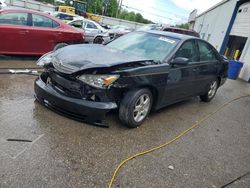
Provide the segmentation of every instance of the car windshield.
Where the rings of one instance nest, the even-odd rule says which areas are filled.
[[[107,46],[108,46],[115,49],[123,51],[130,54],[138,55],[145,58],[154,60],[155,61],[160,61],[164,60],[164,58],[170,54],[177,44],[179,40],[177,39],[171,38],[166,36],[148,33],[138,32],[134,32],[125,35],[107,44]]]

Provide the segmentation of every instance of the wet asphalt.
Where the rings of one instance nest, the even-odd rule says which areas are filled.
[[[11,187],[51,187],[55,188],[68,187],[106,187],[116,166],[124,159],[136,153],[159,145],[173,138],[199,120],[205,115],[213,111],[224,103],[237,97],[250,94],[250,84],[239,80],[228,80],[224,86],[220,88],[214,100],[209,103],[200,102],[197,97],[165,108],[159,111],[152,113],[140,128],[128,129],[120,123],[116,112],[108,114],[107,120],[111,127],[107,129],[93,126],[66,118],[47,109],[35,101],[33,87],[35,76],[2,74],[5,70],[1,68],[19,68],[36,67],[35,63],[36,57],[26,59],[18,57],[17,59],[0,59],[0,188]],[[227,184],[250,171],[250,97],[235,101],[212,116],[186,135],[170,145],[159,150],[132,160],[122,167],[118,174],[114,183],[114,187],[192,187],[206,187],[217,188]],[[248,174],[226,187],[250,188],[250,175]],[[23,139],[27,142],[9,141],[6,139]],[[168,169],[169,165],[173,165],[174,169]]]

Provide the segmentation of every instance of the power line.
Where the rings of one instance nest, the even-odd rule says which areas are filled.
[[[173,20],[172,18],[162,16],[151,12],[145,11],[141,9],[136,8],[125,5],[121,5],[126,8],[133,9],[140,12],[145,12],[158,17],[166,19]]]
[[[155,7],[151,7],[149,8],[154,9],[160,12],[167,13],[169,13],[177,17],[184,17],[184,14],[180,15],[177,14],[170,11],[161,9]],[[143,4],[139,3],[136,4],[144,6]]]
[[[151,6],[153,7],[146,6],[152,9],[154,9],[160,12],[169,13],[177,17],[181,17],[183,18],[186,17],[184,18],[188,17],[183,15],[185,14],[185,15],[187,14],[183,13],[180,15],[179,15],[172,11],[166,10],[161,9],[157,7],[155,7]],[[167,5],[165,0],[157,0],[157,5],[161,4],[162,6],[160,7],[166,7],[166,5]],[[143,6],[144,6],[146,5],[137,1],[136,4]],[[172,7],[175,6],[173,7],[178,7],[174,4],[174,2]]]

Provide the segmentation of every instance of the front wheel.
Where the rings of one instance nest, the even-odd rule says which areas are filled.
[[[95,38],[93,42],[93,43],[98,44],[103,44],[103,42],[104,42],[102,37],[99,36]]]
[[[205,94],[200,96],[200,99],[205,102],[210,102],[214,97],[217,91],[218,87],[218,80],[215,80],[211,82],[209,88],[209,90]]]
[[[130,91],[126,94],[121,102],[119,110],[119,117],[122,122],[127,126],[131,128],[134,128],[140,126],[148,115],[151,109],[152,103],[153,102],[152,93],[147,89],[138,89],[136,90]]]

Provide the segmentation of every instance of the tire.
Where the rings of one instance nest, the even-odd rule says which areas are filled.
[[[103,38],[99,36],[95,38],[93,42],[93,43],[98,44],[103,44]]]
[[[217,80],[213,80],[210,84],[209,89],[204,95],[200,95],[200,97],[201,101],[206,102],[210,102],[214,97],[217,91],[219,85],[219,81]]]
[[[121,102],[119,110],[119,118],[123,124],[130,128],[135,128],[141,125],[148,115],[151,109],[153,100],[152,94],[149,89],[136,89],[138,90],[134,90],[127,92]]]
[[[57,44],[56,44],[53,50],[55,51],[68,45],[69,44],[63,43],[59,43]]]

